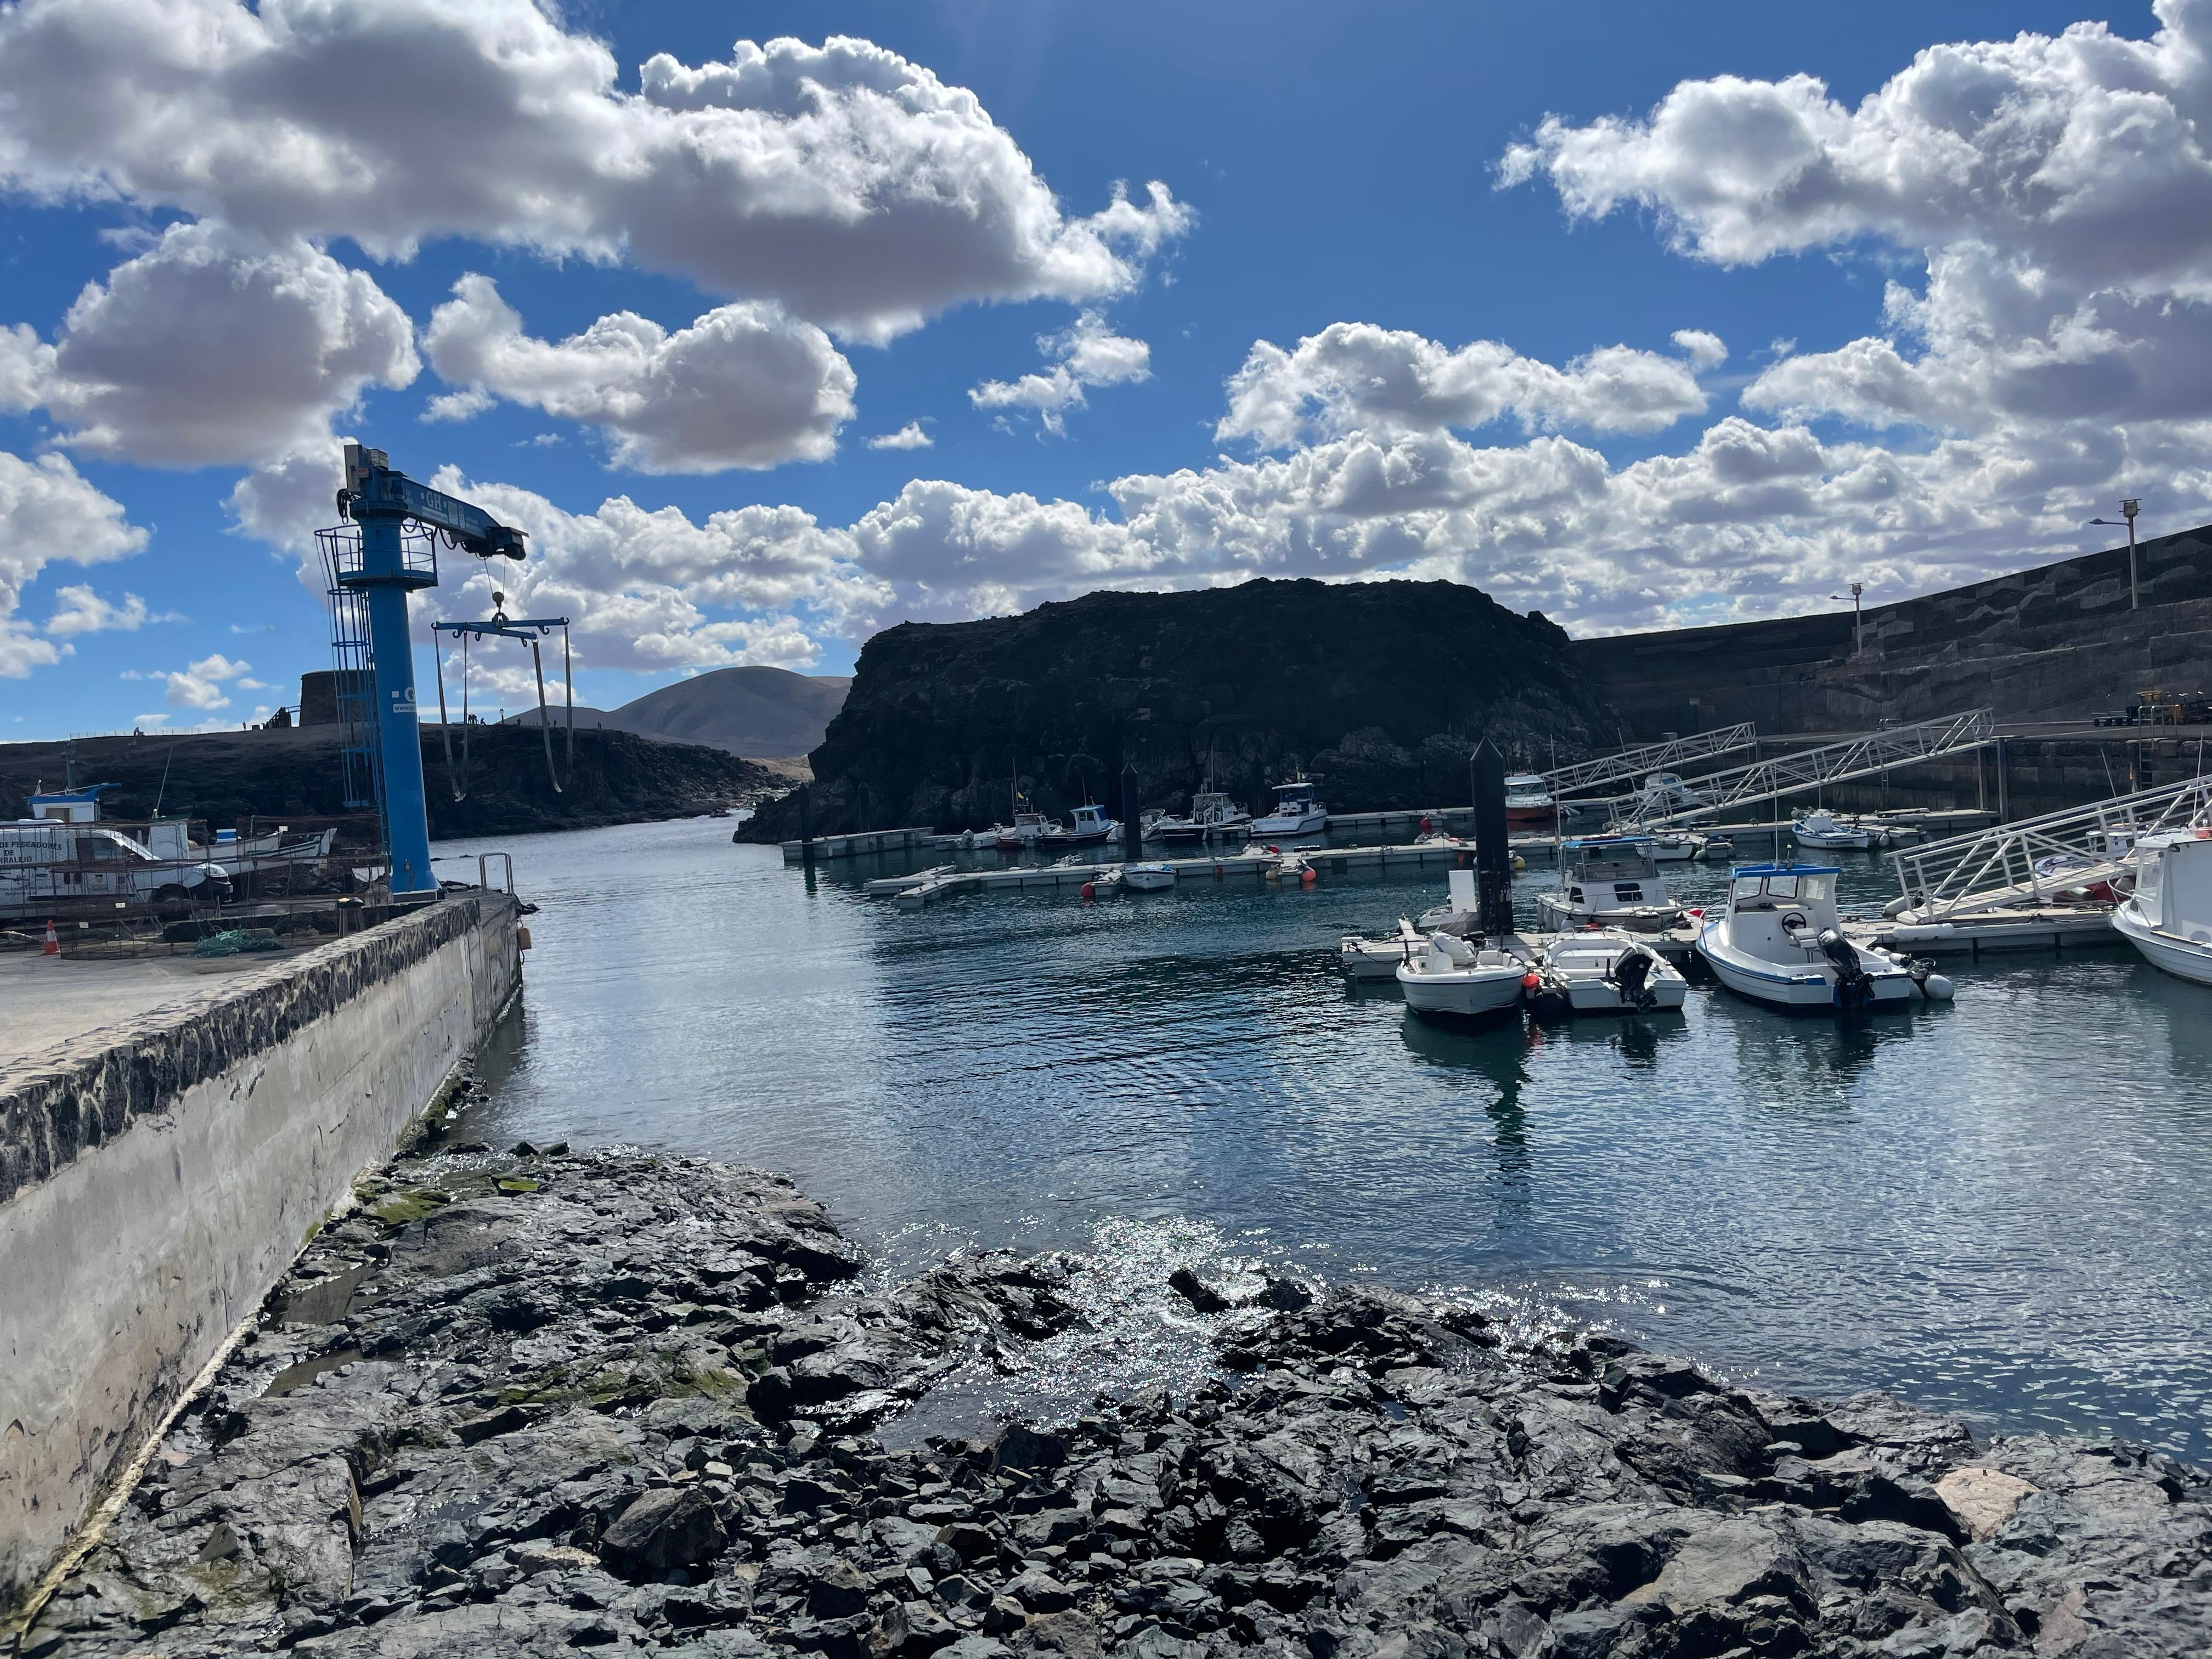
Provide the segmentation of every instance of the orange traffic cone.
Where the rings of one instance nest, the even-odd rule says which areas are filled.
[[[42,951],[42,954],[48,956],[58,956],[60,952],[59,940],[54,922],[50,919],[46,926]]]

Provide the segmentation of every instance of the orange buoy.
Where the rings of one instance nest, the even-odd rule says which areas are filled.
[[[1540,976],[1533,970],[1522,975],[1522,983],[1526,989],[1534,990],[1539,988],[1541,983]]]
[[[1433,828],[1430,817],[1423,816],[1419,822],[1419,829],[1422,833],[1430,833]]]
[[[1316,872],[1310,866],[1301,871],[1300,880],[1302,884],[1313,884],[1317,879]]]
[[[1089,882],[1085,882],[1079,888],[1080,896],[1086,900],[1095,899],[1095,884]]]
[[[50,919],[46,925],[41,954],[48,956],[58,956],[60,952],[59,940],[54,921]]]

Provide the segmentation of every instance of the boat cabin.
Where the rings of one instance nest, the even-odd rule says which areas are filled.
[[[1812,949],[1820,932],[1839,927],[1836,897],[1838,867],[1788,865],[1739,866],[1732,873],[1729,905],[1728,941],[1739,951],[1769,961],[1792,961]]]
[[[1085,804],[1074,806],[1071,811],[1070,834],[1079,836],[1088,834],[1107,834],[1112,827],[1104,805]]]
[[[2136,844],[2136,877],[2133,901],[2144,922],[2159,932],[2200,943],[2212,943],[2212,832],[2198,831],[2145,836]]]
[[[1603,911],[1673,904],[1655,856],[1655,840],[1646,836],[1570,838],[1561,848],[1562,882],[1568,904],[1577,910]]]
[[[1553,798],[1547,781],[1541,774],[1509,775],[1503,781],[1509,805],[1517,804],[1549,805]]]
[[[34,793],[29,797],[30,817],[34,820],[74,823],[95,823],[100,822],[100,797],[103,792],[118,787],[114,783],[98,783],[82,789]]]
[[[1310,781],[1299,781],[1275,786],[1277,797],[1276,815],[1285,817],[1302,815],[1316,810],[1316,785]]]

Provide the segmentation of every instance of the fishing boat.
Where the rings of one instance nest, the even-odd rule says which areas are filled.
[[[1844,1012],[1904,1005],[1918,988],[1933,1000],[1950,995],[1950,981],[1929,971],[1927,964],[1851,942],[1844,933],[1835,903],[1839,870],[1833,866],[1769,864],[1737,866],[1733,872],[1728,904],[1720,917],[1706,919],[1699,934],[1698,950],[1725,988],[1747,998],[1782,1008],[1828,1008]]]
[[[1528,773],[1508,775],[1504,781],[1507,823],[1518,827],[1545,826],[1553,823],[1557,811],[1557,802],[1547,779],[1541,774]]]
[[[1042,835],[1039,844],[1046,848],[1056,848],[1105,842],[1119,834],[1121,823],[1109,817],[1104,806],[1085,803],[1071,809],[1070,822],[1065,828],[1054,823]]]
[[[1408,1007],[1425,1015],[1468,1018],[1502,1014],[1516,1010],[1536,978],[1531,963],[1498,940],[1466,939],[1440,932],[1428,935],[1423,947],[1399,964],[1394,973]]]
[[[1015,811],[1013,823],[1000,830],[995,844],[1000,852],[1034,851],[1051,842],[1050,838],[1055,836],[1065,836],[1063,826],[1036,811],[1022,807]]]
[[[1856,824],[1838,819],[1822,809],[1802,813],[1792,824],[1792,836],[1799,846],[1811,849],[1866,849],[1873,844],[1874,833]]]
[[[1540,927],[1547,932],[1568,932],[1598,927],[1646,933],[1662,931],[1680,924],[1685,913],[1674,901],[1651,851],[1652,838],[1647,836],[1572,837],[1561,844],[1562,886],[1537,895]]]
[[[1277,803],[1271,813],[1250,821],[1249,834],[1262,837],[1290,837],[1318,832],[1326,827],[1328,809],[1316,799],[1316,785],[1301,777],[1275,787]]]
[[[1650,837],[1650,855],[1656,863],[1690,861],[1698,857],[1702,849],[1704,838],[1699,836],[1685,833],[1658,833]]]
[[[1687,983],[1681,973],[1650,945],[1623,932],[1607,930],[1562,935],[1541,949],[1538,970],[1541,983],[1530,995],[1537,1013],[1624,1014],[1680,1010],[1686,998]]]
[[[1671,810],[1680,810],[1709,805],[1711,797],[1691,786],[1674,772],[1663,771],[1648,775],[1642,781],[1641,793],[1644,798]]]
[[[1194,794],[1191,812],[1182,816],[1163,816],[1152,826],[1151,836],[1171,844],[1188,844],[1240,836],[1250,833],[1252,817],[1224,793],[1209,790]]]
[[[1398,967],[1427,945],[1425,937],[1407,920],[1401,916],[1396,934],[1386,937],[1342,936],[1339,947],[1339,963],[1346,977],[1356,981],[1394,979]]]
[[[2143,836],[2135,843],[2136,883],[2134,892],[2112,912],[2112,925],[2152,965],[2171,975],[2200,984],[2212,985],[2212,830],[2198,829],[2187,832]]]
[[[1158,890],[1173,887],[1177,877],[1173,866],[1164,861],[1127,863],[1122,869],[1122,879],[1128,888],[1134,890]]]

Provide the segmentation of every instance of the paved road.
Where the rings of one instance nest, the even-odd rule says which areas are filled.
[[[188,956],[115,959],[47,957],[36,952],[0,954],[0,1067],[94,1029],[160,1007],[219,994],[223,981],[297,953],[289,950],[208,960]]]

